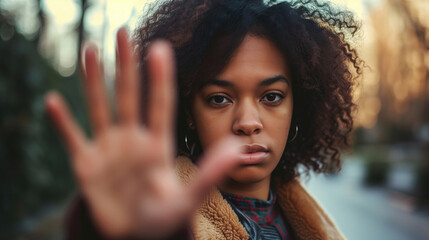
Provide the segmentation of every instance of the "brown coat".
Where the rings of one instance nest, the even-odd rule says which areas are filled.
[[[276,192],[279,205],[293,232],[294,239],[299,240],[336,240],[345,239],[334,223],[308,192],[301,185],[299,181],[295,180],[287,184],[274,183],[274,188]],[[219,240],[226,239],[230,240],[248,239],[248,235],[246,231],[239,221],[237,216],[233,210],[222,196],[217,190],[213,190],[204,201],[195,216],[192,227],[194,238],[198,240],[213,239]],[[179,178],[186,184],[190,182],[197,170],[194,164],[187,157],[179,157],[177,160],[177,169]]]

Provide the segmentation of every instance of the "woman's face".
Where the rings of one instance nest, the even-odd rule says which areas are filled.
[[[230,179],[239,183],[254,183],[269,179],[280,159],[286,145],[293,111],[293,97],[290,76],[286,61],[275,45],[271,42],[263,38],[247,35],[224,70],[213,79],[209,80],[196,94],[193,102],[192,116],[201,144],[204,149],[222,139],[232,135],[238,136],[244,143],[246,153],[242,154],[241,165],[229,175]]]

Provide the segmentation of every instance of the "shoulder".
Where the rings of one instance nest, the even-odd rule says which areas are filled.
[[[333,220],[314,198],[301,184],[299,180],[296,179],[286,184],[274,180],[274,186],[278,199],[279,205],[285,217],[291,226],[297,239],[316,239],[337,240],[346,239],[339,230]]]

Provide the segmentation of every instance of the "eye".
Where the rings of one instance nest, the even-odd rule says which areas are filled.
[[[213,106],[217,107],[221,107],[227,104],[231,103],[231,100],[230,100],[226,97],[222,95],[211,95],[207,100],[208,103]]]
[[[262,102],[266,103],[270,105],[279,105],[281,103],[285,96],[283,94],[277,93],[269,93],[265,95],[264,95],[260,102]]]

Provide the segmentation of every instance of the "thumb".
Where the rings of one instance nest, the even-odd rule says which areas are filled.
[[[232,137],[222,140],[207,151],[206,152],[203,158],[199,161],[200,169],[194,183],[190,187],[190,196],[200,201],[209,190],[210,188],[219,183],[226,177],[228,173],[239,165],[240,161],[241,147],[243,143],[236,138]]]

